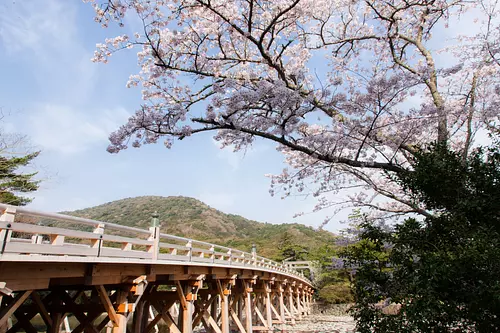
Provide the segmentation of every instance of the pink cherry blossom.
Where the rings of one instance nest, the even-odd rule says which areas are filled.
[[[144,103],[129,120],[111,135],[108,151],[116,153],[130,146],[137,147],[163,140],[169,148],[176,137],[181,139],[200,132],[213,131],[215,140],[236,150],[247,148],[257,137],[273,141],[290,166],[280,174],[271,176],[271,194],[292,195],[312,195],[318,199],[315,210],[330,208],[334,211],[349,206],[372,207],[374,217],[409,213],[430,214],[409,199],[389,174],[411,169],[414,150],[432,141],[440,141],[467,156],[477,132],[493,124],[499,110],[500,28],[496,6],[481,1],[439,0],[367,0],[86,0],[94,6],[97,21],[106,27],[113,22],[123,23],[124,15],[137,15],[144,23],[144,30],[131,36],[117,36],[97,45],[94,61],[107,62],[114,52],[136,47],[140,71],[131,75],[127,87],[141,86]],[[432,47],[433,32],[441,26],[451,32],[470,8],[481,12],[485,18],[481,34],[470,36],[457,36],[440,51]],[[449,66],[438,65],[437,55],[450,57]],[[345,193],[345,200],[332,201],[332,194]]]

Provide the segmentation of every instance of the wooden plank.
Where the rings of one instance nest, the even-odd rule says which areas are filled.
[[[184,251],[188,251],[192,248],[182,245],[172,244],[160,242],[159,245],[160,249],[175,249]]]
[[[98,293],[101,300],[101,302],[106,310],[110,319],[116,328],[119,324],[119,319],[111,301],[105,288],[103,285],[97,285],[99,286],[95,286],[96,290]]]
[[[0,327],[4,326],[3,325],[8,319],[23,303],[30,295],[32,293],[32,289],[27,291],[21,292],[17,294],[14,298],[5,308],[0,310]]]
[[[131,238],[119,236],[102,234],[102,237],[103,241],[115,242],[118,243],[130,243],[134,245],[147,246],[151,246],[153,245],[153,241],[137,238]]]
[[[79,246],[72,246],[66,243],[65,245],[61,246],[55,246],[48,244],[40,244],[22,243],[10,242],[6,244],[4,253],[13,253],[36,254],[61,255],[96,256],[96,250],[91,248],[87,248]]]
[[[54,235],[58,235],[75,238],[86,239],[98,239],[100,235],[90,232],[81,231],[54,227],[42,226],[34,224],[29,224],[23,223],[15,222],[11,224],[10,230],[24,233],[33,234]],[[0,229],[6,228],[7,222],[0,222]]]
[[[210,258],[205,258],[193,256],[192,258],[191,256],[191,261],[194,262],[213,263],[211,262],[214,261]]]
[[[152,259],[152,253],[147,252],[143,251],[135,251],[137,250],[126,251],[116,248],[102,247],[101,249],[100,256],[103,257],[116,257],[129,258],[148,259]]]
[[[160,253],[158,256],[158,260],[176,261],[180,261],[185,262],[186,260],[186,256],[182,255],[175,255],[164,253]]]

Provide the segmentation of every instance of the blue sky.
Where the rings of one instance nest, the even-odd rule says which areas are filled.
[[[109,64],[95,64],[90,61],[96,44],[120,33],[133,31],[133,23],[121,29],[116,27],[103,29],[93,21],[94,16],[92,8],[78,0],[20,0],[0,2],[0,107],[6,116],[3,121],[3,131],[27,134],[34,146],[43,151],[35,166],[44,180],[30,207],[47,211],[70,210],[92,206],[127,197],[146,195],[182,195],[196,198],[219,210],[264,222],[277,223],[297,222],[312,226],[319,226],[328,212],[310,214],[294,219],[293,215],[298,212],[312,210],[315,199],[271,197],[268,192],[270,181],[264,174],[279,173],[284,168],[283,159],[272,144],[260,141],[245,153],[234,153],[230,150],[220,150],[208,134],[198,135],[176,143],[170,151],[161,144],[146,146],[140,149],[129,149],[117,155],[106,153],[107,136],[128,118],[140,103],[140,89],[129,89],[125,87],[129,75],[136,72],[135,52],[122,52],[112,58]],[[333,231],[346,227],[337,220],[344,219],[345,215],[328,224],[326,229]]]

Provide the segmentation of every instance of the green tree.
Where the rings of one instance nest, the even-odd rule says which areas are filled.
[[[300,242],[291,234],[287,231],[284,231],[281,235],[277,246],[280,252],[280,260],[294,261],[307,260],[308,249],[304,246],[299,244]]]
[[[424,220],[408,219],[392,228],[367,222],[361,222],[362,231],[359,244],[343,252],[348,266],[356,269],[353,289],[356,301],[354,313],[359,332],[496,332],[500,330],[500,243],[500,211],[497,206],[500,201],[500,154],[498,145],[488,149],[478,149],[466,159],[442,146],[437,145],[416,154],[414,170],[397,176],[397,180],[409,194],[414,202],[423,204],[434,214]],[[385,314],[376,304],[382,302],[399,304],[401,309],[394,314]]]
[[[30,164],[39,154],[39,152],[34,152],[21,157],[12,157],[0,156],[0,202],[20,206],[26,205],[32,201],[32,198],[21,196],[20,193],[26,193],[36,191],[39,186],[39,181],[34,179],[36,172],[32,173],[26,173],[21,170],[20,169]]]

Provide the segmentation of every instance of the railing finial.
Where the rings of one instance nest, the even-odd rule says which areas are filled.
[[[152,215],[151,227],[160,227],[159,215],[157,211],[155,211]]]

